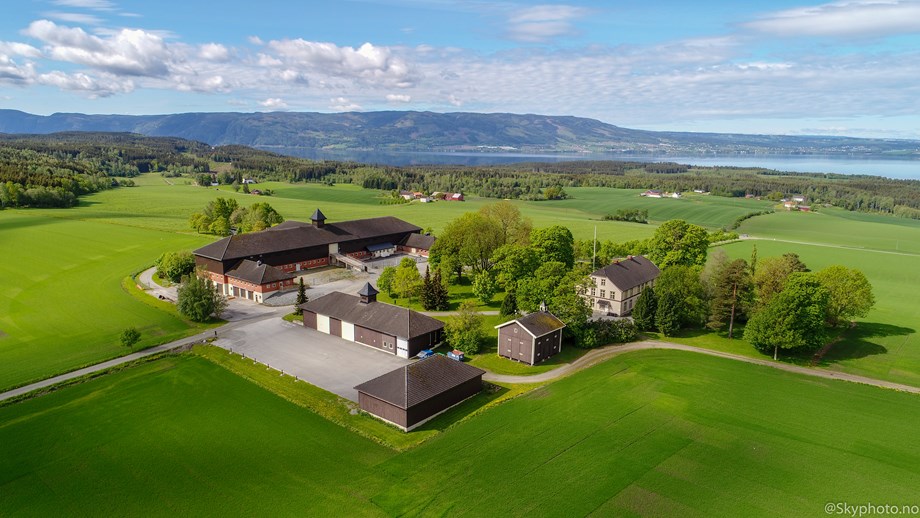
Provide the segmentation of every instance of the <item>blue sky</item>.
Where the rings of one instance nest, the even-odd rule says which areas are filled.
[[[800,1],[587,1],[559,3],[500,1],[403,0],[259,1],[18,0],[5,5],[0,25],[0,107],[42,114],[58,112],[148,114],[196,111],[337,111],[416,110],[535,113],[584,116],[627,127],[659,130],[867,136],[920,139],[920,0],[845,0],[828,3]]]

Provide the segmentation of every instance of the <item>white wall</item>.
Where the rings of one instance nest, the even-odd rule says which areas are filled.
[[[355,331],[354,324],[342,321],[342,338],[351,341],[355,342]]]
[[[329,317],[325,315],[317,314],[317,330],[324,333],[329,334],[330,332],[330,322]]]

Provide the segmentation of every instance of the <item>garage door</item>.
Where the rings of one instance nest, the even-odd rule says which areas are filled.
[[[340,337],[342,336],[342,322],[341,320],[330,317],[329,334]]]
[[[303,320],[304,326],[313,329],[317,329],[317,316],[315,312],[307,311],[303,311]]]

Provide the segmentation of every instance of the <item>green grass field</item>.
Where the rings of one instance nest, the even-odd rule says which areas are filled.
[[[0,275],[4,285],[0,297],[0,390],[131,352],[120,344],[119,335],[124,328],[135,325],[141,332],[142,340],[133,349],[183,336],[191,327],[177,316],[140,301],[126,292],[121,285],[126,276],[152,262],[162,251],[193,248],[207,241],[199,237],[99,222],[92,219],[78,220],[57,216],[78,214],[81,209],[72,209],[72,213],[67,210],[9,210],[0,212],[0,233],[5,253],[0,255]]]
[[[741,241],[721,246],[730,256],[748,259],[756,243],[759,259],[791,252],[797,253],[811,270],[818,270],[830,265],[839,264],[863,271],[873,286],[876,299],[875,309],[852,330],[837,330],[843,337],[822,360],[821,367],[920,386],[920,341],[917,334],[917,323],[920,318],[920,300],[916,295],[916,287],[920,285],[920,254],[910,251],[920,247],[920,222],[837,210],[825,210],[820,213],[783,212],[747,220],[739,230],[761,239]],[[723,336],[705,332],[692,331],[670,340],[755,357],[764,357],[743,340],[729,340]],[[809,363],[810,357],[806,355],[791,360],[798,363]],[[803,244],[806,240],[818,244]]]
[[[696,516],[821,515],[826,502],[911,503],[920,482],[920,457],[915,449],[914,425],[920,418],[917,396],[836,381],[813,379],[752,365],[677,351],[645,351],[621,356],[487,410],[456,425],[413,450],[399,454],[337,426],[192,354],[162,359],[0,409],[0,515],[96,514],[141,515],[181,514],[372,515],[575,516],[579,515]]]

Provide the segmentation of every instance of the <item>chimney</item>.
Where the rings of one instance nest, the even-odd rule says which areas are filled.
[[[376,302],[376,296],[379,292],[368,282],[359,290],[358,294],[360,298],[360,302],[366,304]]]
[[[311,217],[312,226],[318,228],[322,228],[325,226],[325,222],[326,218],[322,212],[317,208]]]

